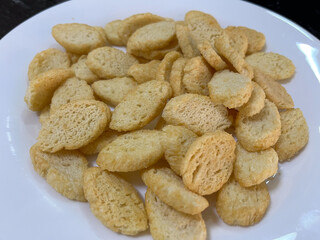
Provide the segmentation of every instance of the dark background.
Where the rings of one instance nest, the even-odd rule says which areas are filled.
[[[254,3],[276,12],[290,19],[309,31],[319,39],[320,39],[320,8],[315,5],[316,1],[300,1],[268,0],[249,0],[248,2]],[[0,39],[11,30],[25,20],[39,12],[59,3],[66,1],[64,0],[0,0]]]

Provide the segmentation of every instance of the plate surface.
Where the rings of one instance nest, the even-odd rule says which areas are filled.
[[[260,223],[249,228],[231,227],[225,224],[218,218],[212,205],[204,212],[208,233],[208,239],[316,239],[320,239],[320,192],[318,191],[320,180],[320,79],[319,56],[320,42],[305,30],[283,17],[270,11],[245,2],[236,0],[222,1],[215,0],[181,1],[164,0],[160,1],[131,0],[103,1],[93,0],[89,1],[70,1],[49,9],[33,17],[17,27],[0,41],[0,67],[1,85],[0,138],[2,161],[0,172],[1,203],[0,208],[0,239],[133,239],[122,235],[116,234],[103,226],[91,213],[88,204],[70,201],[54,191],[43,179],[34,172],[29,156],[29,149],[35,141],[40,127],[37,114],[28,110],[23,100],[28,81],[27,76],[28,65],[36,53],[51,47],[61,48],[51,36],[51,27],[58,23],[77,22],[103,26],[111,20],[122,19],[136,13],[149,12],[182,21],[186,12],[194,8],[214,15],[223,27],[230,25],[243,25],[263,32],[267,40],[266,51],[272,51],[285,55],[293,61],[296,67],[296,75],[284,84],[288,92],[292,95],[296,107],[301,108],[309,125],[310,139],[306,148],[290,162],[281,164],[279,173],[269,185],[271,203],[266,215]],[[145,189],[140,181],[132,174],[128,177],[133,179],[140,192],[144,194]],[[134,239],[152,239],[147,232]]]

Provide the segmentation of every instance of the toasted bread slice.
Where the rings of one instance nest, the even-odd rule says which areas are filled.
[[[132,78],[127,77],[123,77],[121,78],[115,78],[108,80],[101,80],[94,82],[91,86],[96,95],[105,102],[114,106],[117,106],[128,93],[132,90],[138,85]]]
[[[208,84],[210,95],[211,100],[216,104],[222,104],[229,108],[235,108],[240,107],[249,101],[250,97],[252,93],[253,87],[251,79],[248,78],[238,73],[235,73],[228,70],[223,70],[223,71],[215,73],[213,77]]]
[[[296,109],[291,109],[281,112],[280,111],[281,127],[281,134],[275,146],[275,149],[278,154],[280,163],[281,162],[289,160],[301,150],[307,143],[309,139],[309,133],[308,126],[306,120],[303,115],[302,110],[298,108]]]
[[[295,67],[292,61],[288,58],[280,54],[271,52],[258,52],[250,55],[245,58],[248,64],[249,64],[256,69],[269,76],[274,80],[280,80],[287,79],[293,76],[295,72]]]
[[[177,40],[175,39],[165,47],[160,49],[146,50],[137,50],[130,53],[136,57],[141,58],[148,60],[162,60],[167,53],[174,51],[178,51],[179,49],[179,45]]]
[[[165,158],[174,172],[178,175],[181,175],[181,167],[183,160],[184,162],[185,155],[189,147],[192,143],[197,137],[197,135],[188,129],[184,127],[180,126],[167,125],[162,128],[162,130],[165,134],[164,149],[165,147]]]
[[[176,25],[176,34],[179,44],[180,47],[184,57],[186,58],[190,58],[195,57],[200,55],[200,54],[199,50],[198,50],[195,42],[191,36],[190,32],[187,25],[183,22],[177,22]]]
[[[270,196],[267,187],[265,183],[255,186],[248,188],[241,187],[234,179],[230,179],[222,188],[218,193],[217,198],[216,205],[216,209],[218,214],[222,219],[226,223],[230,225],[249,226],[253,225],[257,223],[262,219],[265,214],[270,203]]]
[[[132,65],[128,70],[128,75],[133,77],[137,83],[138,82],[140,84],[148,81],[156,79],[156,76],[160,62],[159,60],[152,60],[152,61],[142,64],[137,63]]]
[[[248,47],[248,40],[247,36],[244,32],[234,30],[237,28],[228,27],[224,29],[225,33],[227,34],[229,38],[229,42],[232,48],[234,48],[238,53],[241,57],[245,57]]]
[[[279,138],[281,131],[281,125],[280,116],[277,107],[273,103],[266,99],[264,108],[257,114],[250,117],[246,117],[239,114],[237,115],[235,132],[238,139],[241,145],[248,151],[259,151],[267,149],[275,144]]]
[[[50,109],[50,111],[54,111],[60,107],[61,106],[70,102],[80,100],[92,100],[96,99],[94,97],[92,88],[88,85],[86,81],[74,77],[68,79],[57,89],[55,91],[51,100]]]
[[[82,201],[85,202],[86,200],[83,190],[83,178],[85,170],[88,168],[88,163],[85,157],[77,151],[68,151],[64,150],[54,153],[46,153],[40,150],[39,146],[40,145],[36,144],[31,147],[30,151],[30,155],[34,169],[41,176],[58,192],[64,196],[72,200]]]
[[[110,47],[102,47],[94,50],[89,53],[87,57],[86,64],[93,73],[95,73],[98,77],[108,79],[118,77],[122,77],[127,76],[127,72],[131,65],[138,62],[135,58],[124,52],[118,49]]]
[[[182,81],[184,74],[184,69],[187,62],[187,59],[183,58],[179,58],[173,63],[169,79],[170,84],[172,89],[173,95],[174,97],[185,93],[186,91]]]
[[[150,230],[153,239],[158,240],[166,239],[169,240],[174,240],[178,239],[191,240],[197,239],[198,240],[206,240],[206,226],[201,214],[191,215],[179,212],[174,209],[162,201],[148,188],[146,192],[145,199],[146,209],[149,220]]]
[[[163,111],[162,116],[168,124],[183,126],[194,132],[199,135],[202,135],[209,132],[213,132],[217,130],[223,130],[227,128],[231,125],[231,121],[228,117],[228,112],[227,108],[222,105],[216,105],[212,102],[208,96],[204,96],[196,94],[184,94],[173,98],[168,102]]]
[[[161,21],[165,21],[166,19],[160,16],[150,13],[139,13],[141,14],[136,14],[129,17],[123,20],[121,24],[119,25],[118,32],[119,37],[124,44],[126,45],[129,38],[135,31],[144,26],[150,24],[155,23]]]
[[[260,112],[263,108],[265,103],[265,99],[266,95],[264,91],[256,82],[252,82],[253,88],[252,93],[247,103],[243,104],[242,106],[238,108],[240,114],[244,115],[242,116],[247,116],[249,117],[254,115]]]
[[[231,32],[236,35],[239,34],[245,34],[246,37],[248,42],[247,50],[246,54],[249,55],[253,53],[261,51],[264,47],[266,42],[266,39],[263,33],[257,31],[253,29],[247,27],[241,26],[235,27],[237,26],[229,26],[225,29],[228,33]]]
[[[49,105],[52,97],[56,89],[69,78],[75,75],[71,69],[52,69],[50,70],[38,75],[34,80],[30,81],[29,85],[26,91],[26,94],[24,99],[27,104],[28,108],[33,111],[40,111],[44,108]]]
[[[117,138],[121,134],[118,132],[110,130],[106,130],[108,131],[103,132],[98,138],[86,145],[80,148],[79,149],[80,152],[86,155],[90,155],[97,154],[108,144],[110,143]]]
[[[118,31],[122,24],[122,20],[115,20],[110,22],[105,25],[104,29],[108,42],[109,42],[113,45],[121,46],[125,46],[125,45],[120,36],[118,32]]]
[[[236,152],[236,160],[234,164],[234,176],[236,180],[240,185],[244,187],[248,187],[260,184],[268,178],[276,174],[278,169],[278,156],[275,150],[271,148],[262,151],[254,152],[249,152],[244,149],[239,143],[237,143]]]
[[[96,139],[105,129],[111,118],[111,112],[107,105],[99,101],[93,100],[79,100],[63,105],[52,113],[49,118],[42,127],[39,133],[38,140],[40,148],[43,151],[53,153],[63,149],[72,150],[77,149]]]
[[[132,132],[122,135],[118,137],[110,143],[105,146],[100,152],[98,156],[96,161],[99,166],[103,169],[114,172],[126,172],[140,170],[146,168],[160,160],[164,153],[163,147],[161,143],[163,133],[161,131],[153,130],[141,130]]]
[[[97,75],[96,75],[90,70],[86,64],[87,57],[86,55],[82,55],[77,61],[76,63],[72,65],[72,69],[74,70],[75,74],[76,77],[82,80],[84,80],[89,84],[90,84],[99,79]]]
[[[167,47],[171,42],[176,41],[175,28],[175,23],[172,21],[163,21],[159,22],[153,23],[140,28],[134,32],[128,40],[127,45],[127,49],[128,53],[135,55],[136,52],[141,51],[146,51],[157,50],[162,49]]]
[[[75,23],[67,23],[63,24],[58,24],[52,27],[52,35],[58,43],[62,46],[69,52],[77,54],[87,54],[94,49],[100,47],[104,46],[106,43],[99,31],[95,28],[91,26],[85,24]]]
[[[182,163],[181,169],[183,182],[189,189],[201,195],[209,195],[219,190],[225,182],[227,182],[233,170],[233,166],[235,159],[235,151],[236,143],[232,135],[222,131],[218,131],[206,134],[196,139],[190,146]]]
[[[179,58],[181,57],[181,55],[180,53],[176,51],[172,51],[172,52],[167,53],[159,65],[157,71],[156,76],[156,80],[169,82],[170,75],[173,63]]]
[[[147,170],[142,173],[142,179],[148,187],[153,192],[164,202],[176,210],[185,213],[193,215],[201,213],[204,209],[208,207],[208,201],[203,197],[191,191],[185,187],[182,181],[171,169],[167,168],[152,168]]]
[[[229,38],[227,34],[225,33],[215,39],[215,47],[221,56],[222,55],[236,70],[236,71],[248,78],[251,79],[253,78],[254,74],[252,67],[248,64],[241,54],[238,53],[236,49],[235,49],[231,46]]]
[[[117,131],[130,131],[138,129],[143,127],[153,120],[157,116],[160,114],[166,103],[168,98],[170,98],[172,94],[172,91],[169,83],[164,81],[151,80],[140,85],[132,91],[128,93],[120,103],[115,107],[110,124],[110,128]]]
[[[28,69],[28,76],[29,80],[33,80],[37,76],[40,74],[52,69],[61,68],[69,68],[71,63],[68,54],[57,49],[51,48],[49,48],[35,55],[35,56],[30,63]]]
[[[192,37],[196,43],[197,45],[202,43],[202,42],[206,40],[210,41],[210,44],[214,46],[215,39],[216,37],[221,35],[223,31],[223,30],[216,19],[211,15],[204,13],[204,12],[192,10],[192,11],[187,12],[185,15],[185,22],[187,25]]]
[[[127,235],[136,235],[140,232],[145,231],[148,227],[147,216],[143,202],[135,188],[129,183],[115,174],[104,171],[97,167],[93,167],[88,169],[85,173],[84,178],[84,191],[86,198],[89,202],[91,211],[104,225],[113,231],[116,232]]]
[[[208,40],[205,40],[200,43],[199,43],[197,47],[202,55],[211,67],[218,71],[228,68],[228,66],[225,62],[219,55],[213,47]]]
[[[204,58],[200,56],[199,56],[187,60],[186,64],[184,68],[184,73],[183,77],[182,82],[186,91],[186,92],[191,93],[202,95],[209,95],[208,84],[211,79],[213,75],[213,70],[210,65],[206,62]]]
[[[255,73],[254,80],[264,91],[267,98],[276,105],[278,109],[289,109],[294,107],[294,103],[292,98],[290,95],[282,85],[276,81],[275,81],[268,75],[264,73],[257,69],[255,69]]]

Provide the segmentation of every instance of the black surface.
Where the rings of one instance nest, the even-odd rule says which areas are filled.
[[[319,25],[320,11],[319,4],[316,4],[317,0],[311,1],[300,1],[294,0],[290,1],[272,0],[250,0],[249,2],[262,6],[275,12],[293,21],[307,30],[319,39],[320,39],[320,23]]]
[[[48,8],[57,4],[66,1],[64,0],[0,0],[0,39],[5,35],[11,30],[18,25],[29,18],[42,11]]]
[[[251,2],[269,9],[274,11],[290,19],[309,31],[319,39],[320,39],[320,26],[319,22],[320,14],[320,8],[316,4],[317,1],[298,1],[264,0],[260,1],[256,0],[250,0],[246,2]],[[64,0],[0,0],[0,38],[1,38],[16,26],[25,20],[29,18],[37,13],[57,4],[66,1]]]

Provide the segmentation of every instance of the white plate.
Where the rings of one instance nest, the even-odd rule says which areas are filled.
[[[57,23],[78,22],[103,26],[108,22],[115,19],[122,19],[136,13],[150,12],[179,20],[183,19],[185,13],[189,10],[195,9],[210,13],[217,18],[223,27],[230,25],[241,25],[253,28],[264,33],[267,40],[266,50],[282,54],[292,59],[296,67],[296,73],[292,80],[285,83],[285,87],[293,97],[296,106],[302,109],[308,123],[310,132],[310,140],[307,146],[293,161],[280,165],[280,173],[270,185],[271,203],[266,215],[261,222],[254,226],[246,228],[228,226],[219,219],[211,205],[204,213],[208,231],[208,239],[320,239],[320,194],[318,190],[320,182],[320,102],[319,41],[305,30],[283,17],[270,11],[245,2],[236,0],[222,1],[215,0],[181,1],[164,0],[158,1],[136,0],[96,1],[75,1],[67,2],[47,10],[28,20],[13,30],[0,41],[0,72],[1,80],[0,107],[0,133],[1,153],[0,182],[1,203],[0,208],[0,239],[132,239],[132,238],[117,234],[104,227],[91,213],[88,204],[70,201],[54,191],[43,179],[34,172],[29,156],[28,150],[35,141],[40,127],[37,114],[28,110],[23,100],[28,81],[27,76],[28,65],[36,53],[51,47],[60,47],[51,36],[51,27]],[[134,239],[151,239],[150,235],[146,233]],[[138,182],[140,193],[144,192],[141,182]]]

